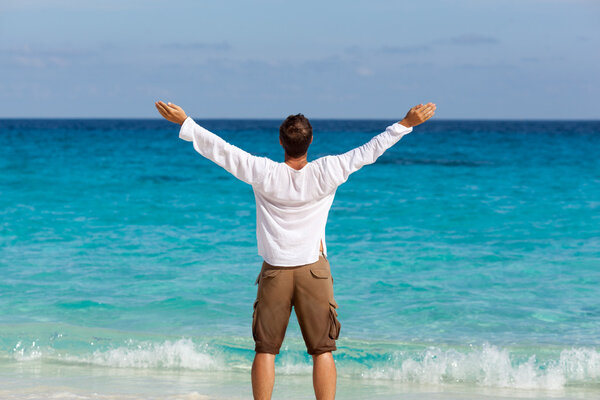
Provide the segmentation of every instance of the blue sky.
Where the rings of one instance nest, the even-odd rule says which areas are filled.
[[[311,118],[401,118],[411,105],[431,101],[438,105],[436,119],[600,119],[600,2],[592,0],[521,0],[339,1],[164,1],[0,0],[0,117],[158,117],[152,103],[158,99],[175,102],[196,118],[281,118],[300,111]]]

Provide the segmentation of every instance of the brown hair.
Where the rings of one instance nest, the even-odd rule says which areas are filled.
[[[300,114],[295,115],[290,115],[284,120],[279,129],[281,142],[287,155],[291,157],[298,157],[306,154],[312,138],[312,127],[307,118]]]

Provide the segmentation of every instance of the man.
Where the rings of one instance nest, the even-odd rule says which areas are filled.
[[[253,186],[256,201],[258,253],[265,259],[255,283],[259,285],[253,307],[252,328],[256,352],[252,368],[252,386],[255,399],[270,399],[274,383],[274,362],[284,338],[292,306],[295,310],[307,351],[313,357],[313,384],[317,400],[334,399],[336,387],[336,369],[332,354],[336,347],[341,325],[337,319],[337,304],[333,295],[333,281],[328,260],[325,239],[325,227],[327,218],[337,187],[346,181],[351,174],[365,165],[374,163],[381,154],[420,124],[433,117],[436,107],[434,103],[420,104],[410,109],[403,120],[394,124],[362,146],[340,155],[323,157],[308,163],[307,151],[313,137],[310,122],[301,114],[289,116],[280,127],[280,142],[285,152],[285,163],[278,163],[267,158],[252,155],[230,144],[197,124],[177,105],[160,101],[154,104],[165,119],[181,125],[179,138],[192,142],[195,150],[222,167],[239,179]]]

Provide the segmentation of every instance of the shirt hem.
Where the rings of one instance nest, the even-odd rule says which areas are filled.
[[[305,262],[304,260],[291,261],[287,260],[279,260],[275,259],[273,260],[269,260],[263,256],[264,261],[268,264],[272,266],[283,267],[294,267],[306,265],[316,263],[319,259],[320,255],[320,251],[317,255],[317,258],[312,261]],[[327,254],[325,253],[324,253],[326,258],[327,258]]]

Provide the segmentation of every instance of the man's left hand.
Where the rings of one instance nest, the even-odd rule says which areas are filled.
[[[160,114],[166,119],[171,122],[176,123],[180,125],[186,120],[187,116],[184,110],[180,107],[172,103],[166,103],[159,101],[154,103]]]

